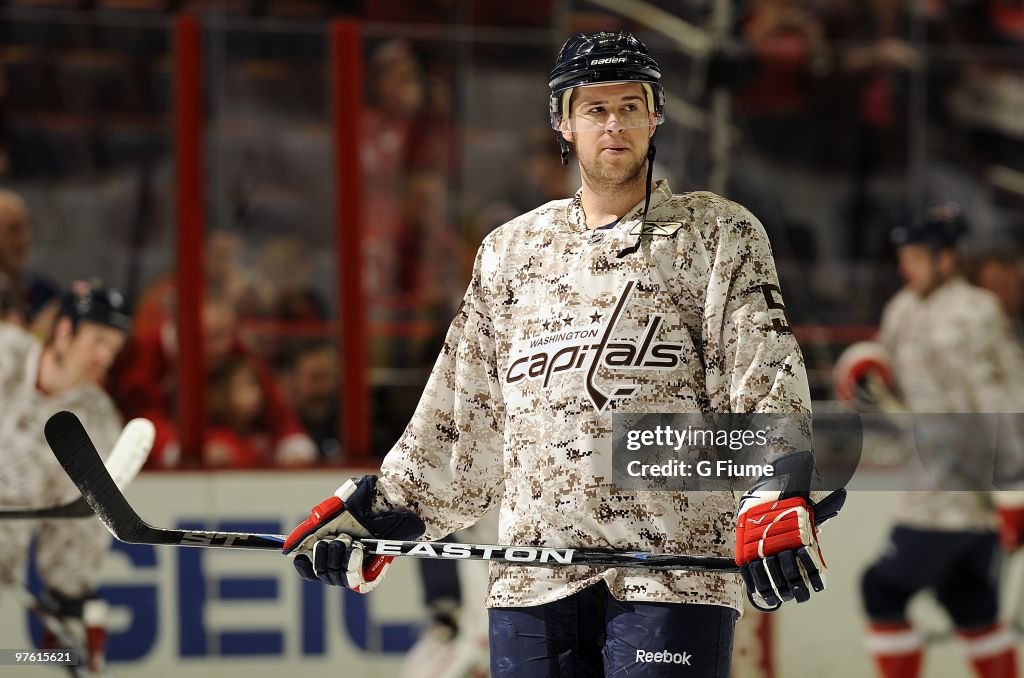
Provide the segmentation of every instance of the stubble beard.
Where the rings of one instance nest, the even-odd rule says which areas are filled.
[[[590,186],[599,191],[622,190],[641,182],[645,176],[646,154],[630,165],[618,167],[606,163],[600,159],[599,154],[589,158],[577,154],[582,174],[585,180]]]

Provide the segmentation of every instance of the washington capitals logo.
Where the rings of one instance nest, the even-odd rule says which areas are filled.
[[[628,339],[613,339],[616,328],[636,283],[631,280],[621,293],[609,318],[603,329],[576,330],[547,335],[531,342],[530,351],[514,357],[505,376],[506,383],[511,384],[526,380],[542,380],[542,387],[547,388],[553,378],[562,373],[586,370],[585,388],[597,411],[602,412],[612,400],[630,397],[637,391],[637,386],[621,386],[606,390],[597,383],[598,367],[603,365],[612,371],[649,368],[672,369],[679,365],[684,344],[654,341],[664,317],[659,314],[652,315],[639,342]],[[601,318],[601,312],[596,312],[591,318]]]

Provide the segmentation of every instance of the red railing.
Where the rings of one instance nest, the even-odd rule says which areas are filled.
[[[178,349],[179,353],[178,396],[179,437],[184,463],[189,466],[199,462],[206,417],[204,364],[201,331],[201,314],[204,286],[203,244],[205,236],[205,219],[203,134],[202,73],[200,27],[197,17],[183,14],[174,20],[174,50],[174,126],[176,214],[176,264]]]
[[[363,184],[359,151],[362,121],[363,89],[362,39],[358,24],[348,20],[334,20],[329,27],[330,71],[329,81],[332,125],[335,212],[334,216],[337,316],[341,323],[338,342],[343,379],[341,406],[342,446],[351,461],[368,459],[370,455],[370,397],[368,381],[369,358],[365,295],[363,284]]]
[[[343,378],[340,418],[344,450],[350,463],[365,463],[370,459],[370,402],[368,378],[368,342],[365,295],[362,283],[362,183],[359,147],[363,97],[362,68],[362,37],[357,22],[337,19],[329,25],[331,119],[333,132],[334,204],[337,317],[341,322],[317,327],[320,332],[327,328],[337,337]],[[185,14],[174,19],[174,107],[176,199],[176,273],[178,294],[177,315],[179,354],[178,394],[179,434],[186,466],[199,460],[205,419],[205,392],[201,316],[204,289],[203,250],[205,227],[203,128],[201,26],[197,17]]]

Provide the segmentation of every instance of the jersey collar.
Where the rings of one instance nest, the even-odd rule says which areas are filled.
[[[570,202],[567,208],[567,221],[571,230],[580,232],[587,231],[586,218],[582,205],[582,186]],[[654,182],[651,198],[650,209],[646,220],[650,220],[652,212],[660,205],[673,196],[667,180],[661,179]],[[641,200],[618,221],[618,226],[627,226],[631,229],[639,224],[645,202]]]

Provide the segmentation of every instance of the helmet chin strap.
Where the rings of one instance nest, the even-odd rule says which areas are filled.
[[[633,246],[625,248],[619,251],[617,258],[622,258],[636,252],[640,247],[643,236],[643,226],[645,225],[651,199],[653,179],[653,169],[656,152],[656,148],[653,142],[653,135],[652,135],[647,154],[647,160],[648,164],[645,191],[644,208],[640,219],[641,232]]]
[[[654,144],[652,135],[649,145],[649,149],[647,155],[648,164],[646,181],[644,210],[641,219],[641,229],[645,223],[651,199],[653,178],[653,169],[656,152],[656,148]]]
[[[561,153],[561,164],[565,167],[568,163],[570,152],[568,144],[561,131],[555,131],[556,137],[559,144]]]

